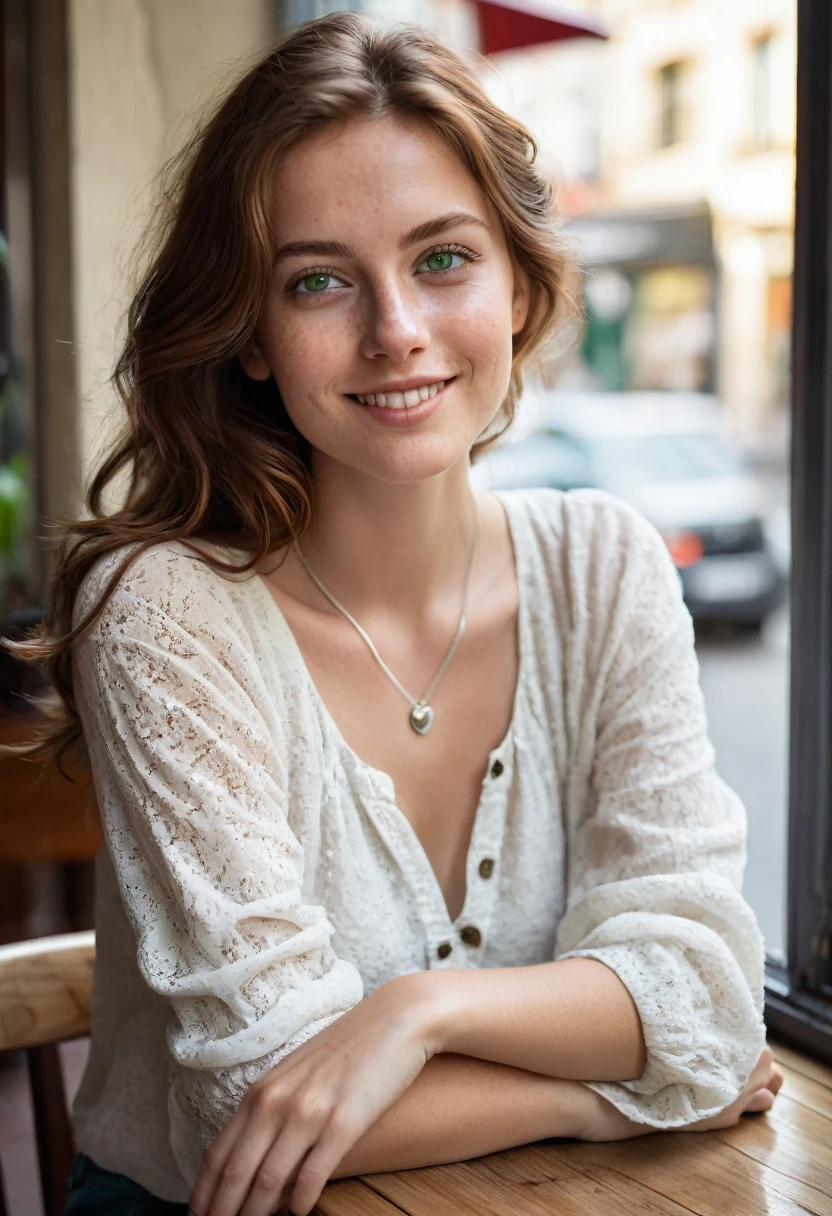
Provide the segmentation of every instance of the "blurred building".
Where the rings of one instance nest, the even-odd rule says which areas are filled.
[[[585,7],[605,21],[612,35],[605,44],[584,40],[500,56],[502,99],[539,135],[542,161],[561,185],[566,228],[577,239],[586,270],[584,283],[587,320],[580,355],[567,370],[570,381],[612,389],[700,389],[717,391],[736,429],[752,440],[784,421],[787,402],[790,331],[795,120],[796,1],[790,0],[600,0]]]

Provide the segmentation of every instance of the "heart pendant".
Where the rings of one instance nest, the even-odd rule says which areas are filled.
[[[411,710],[410,717],[410,723],[414,730],[421,735],[425,735],[433,723],[434,717],[434,712],[430,706],[419,703]]]

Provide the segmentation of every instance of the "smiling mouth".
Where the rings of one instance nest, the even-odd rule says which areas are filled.
[[[351,398],[362,404],[397,409],[411,408],[437,395],[450,381],[446,380],[436,381],[402,392],[391,392],[371,394],[348,394]]]

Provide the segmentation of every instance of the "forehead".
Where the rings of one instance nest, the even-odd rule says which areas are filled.
[[[371,119],[353,119],[321,129],[303,140],[283,157],[278,170],[273,213],[278,243],[300,239],[356,239],[359,234],[395,237],[426,219],[455,210],[469,211],[485,221],[495,232],[500,228],[495,209],[478,183],[441,136],[425,120],[389,115]]]

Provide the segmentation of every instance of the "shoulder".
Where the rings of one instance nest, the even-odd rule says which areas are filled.
[[[99,557],[84,577],[73,611],[74,627],[85,626],[73,645],[73,666],[82,686],[94,688],[97,696],[106,685],[140,685],[155,690],[154,697],[177,689],[176,697],[191,696],[194,689],[211,689],[220,702],[254,702],[260,707],[270,707],[269,697],[291,673],[291,648],[274,646],[269,594],[254,591],[259,578],[250,572],[225,575],[180,542],[165,541],[143,550],[137,545],[126,545]],[[202,552],[216,549],[216,560],[237,567],[247,559],[241,551],[221,546],[199,545]]]
[[[593,628],[602,631],[616,621],[628,619],[635,613],[660,613],[685,618],[680,580],[665,543],[655,526],[628,503],[607,492],[591,489],[564,492],[540,489],[508,492],[500,495],[512,520],[519,566],[524,570],[537,615],[547,616],[549,603],[560,620],[593,622]]]
[[[212,632],[225,614],[240,612],[242,581],[254,577],[250,572],[244,576],[225,574],[181,541],[164,541],[143,550],[138,543],[123,545],[97,558],[85,575],[78,590],[73,612],[73,625],[77,626],[106,595],[107,599],[100,620],[150,618],[169,618],[191,633]],[[199,551],[221,563],[238,565],[244,558],[240,551],[200,542]]]
[[[501,492],[500,497],[509,512],[545,557],[558,562],[568,559],[569,563],[595,563],[615,557],[617,566],[624,559],[647,555],[667,557],[666,547],[656,527],[628,503],[608,492],[594,489],[579,489],[568,491],[542,488]]]

